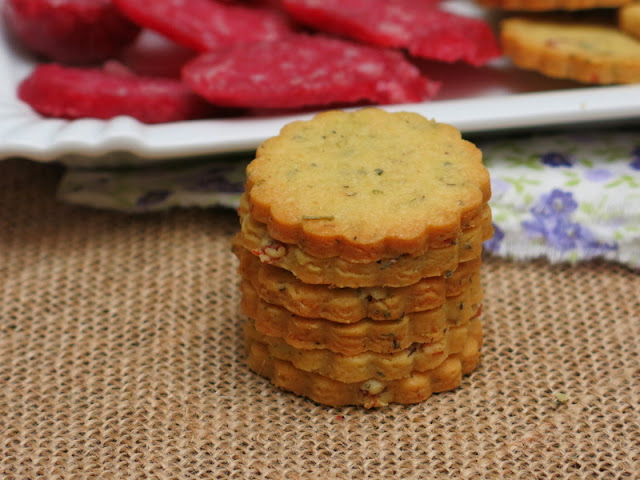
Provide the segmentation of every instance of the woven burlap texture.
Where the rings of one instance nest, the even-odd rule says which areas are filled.
[[[488,257],[483,267],[485,340],[481,365],[457,390],[435,395],[422,404],[367,411],[355,407],[329,408],[278,390],[245,367],[235,258],[230,251],[230,238],[237,229],[237,216],[231,211],[190,210],[135,216],[62,205],[55,201],[55,189],[59,167],[13,160],[0,163],[0,476],[3,480],[60,479],[387,479],[468,478],[548,479],[639,478],[640,458],[640,275],[618,265],[597,262],[575,266],[551,266],[543,262],[517,263]]]

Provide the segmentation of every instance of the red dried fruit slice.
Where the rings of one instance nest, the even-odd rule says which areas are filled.
[[[212,107],[191,91],[179,80],[137,76],[113,65],[108,66],[107,70],[67,67],[52,64],[38,66],[20,85],[18,91],[19,98],[26,102],[35,110],[45,116],[72,119],[88,117],[103,119],[107,119],[120,115],[129,115],[145,123],[161,123],[200,118],[211,114]]]
[[[5,0],[3,12],[4,20],[8,28],[23,45],[34,52],[57,62],[77,64],[103,61],[117,53],[136,38],[140,28],[121,14],[109,0]]]
[[[483,65],[500,54],[497,40],[488,23],[481,19],[462,16],[442,10],[437,1],[396,0],[283,0],[284,7],[297,21],[324,32],[342,35],[376,45],[389,47],[406,48],[413,56],[448,62],[462,61],[476,66]]]
[[[439,84],[421,76],[419,70],[398,52],[322,36],[297,35],[276,41],[247,44],[205,53],[186,65],[183,71],[183,80],[196,92],[215,104],[225,106],[273,109],[294,108],[366,101],[382,104],[416,102],[431,98],[437,91]]]
[[[205,51],[239,43],[280,38],[293,32],[290,20],[283,14],[267,8],[226,4],[212,0],[113,0],[123,13],[138,24],[162,34],[179,44],[198,51]]]

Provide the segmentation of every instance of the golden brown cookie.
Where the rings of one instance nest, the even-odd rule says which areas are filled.
[[[451,355],[462,352],[467,342],[475,341],[479,346],[482,342],[482,326],[480,318],[476,317],[464,325],[448,328],[443,337],[437,341],[426,343],[413,343],[408,348],[392,353],[363,352],[355,355],[345,355],[325,349],[301,349],[293,347],[279,338],[267,336],[258,332],[250,320],[245,326],[245,338],[251,342],[259,342],[266,345],[271,357],[289,362],[298,369],[308,372],[316,373],[346,383],[362,382],[369,379],[388,380],[397,380],[411,375],[412,373],[435,369]]]
[[[474,305],[482,302],[482,294],[481,277],[479,272],[473,275],[469,286],[461,293],[455,296],[445,298],[445,302],[439,307],[432,309],[408,313],[401,316],[416,316],[442,308],[449,321],[459,323],[471,317],[475,312]],[[249,281],[243,280],[240,285],[244,303],[256,301],[258,304],[257,310],[261,311],[278,309],[284,311],[289,316],[293,315],[292,312],[280,306],[268,303],[262,300],[254,288]],[[346,318],[342,323],[335,320],[327,320],[335,323],[355,324],[365,320],[379,322],[388,321],[398,319],[378,319],[368,317],[364,318]],[[304,317],[307,318],[315,318],[319,320],[326,320],[320,317]]]
[[[365,322],[353,324],[321,323],[312,319],[300,317],[293,317],[281,323],[269,322],[266,317],[257,317],[254,322],[258,330],[265,334],[281,338],[294,347],[304,349],[311,349],[315,348],[328,349],[346,355],[356,355],[365,351],[372,351],[380,353],[391,353],[407,348],[414,343],[436,342],[440,340],[451,326],[444,315],[434,319],[427,315],[421,315],[413,318],[406,316],[394,321],[382,322]],[[478,305],[477,316],[481,310],[482,306]]]
[[[410,376],[396,380],[369,379],[362,382],[344,383],[315,373],[311,373],[298,369],[289,362],[275,359],[271,356],[267,345],[253,341],[247,341],[248,363],[250,368],[258,374],[269,379],[273,384],[282,389],[311,399],[321,404],[332,406],[361,405],[367,408],[383,407],[391,403],[410,404],[424,401],[434,393],[452,390],[460,385],[464,374],[470,373],[477,367],[480,357],[480,344],[473,339],[466,342],[462,352],[450,356],[435,369],[421,372],[412,372]]]
[[[446,297],[459,295],[469,286],[481,267],[481,262],[479,258],[460,264],[450,277],[427,277],[414,284],[402,287],[329,288],[325,285],[314,285],[301,282],[289,271],[261,262],[257,257],[246,250],[241,248],[234,250],[240,261],[238,270],[242,278],[247,279],[265,302],[284,307],[295,315],[306,317],[317,317],[344,323],[351,323],[367,317],[377,320],[385,320],[398,318],[407,313],[436,308],[444,304]]]
[[[414,252],[411,256],[417,256],[425,252],[430,249],[436,249],[443,248],[460,243],[465,231],[485,224],[487,220],[491,215],[490,206],[486,203],[464,217],[464,219],[455,235],[435,239],[421,251]],[[248,195],[245,193],[240,196],[238,211],[242,229],[246,231],[248,235],[258,233],[264,238],[263,242],[267,241],[277,243],[286,243],[271,236],[267,225],[257,220],[251,215]],[[300,249],[310,256],[314,256],[318,258],[329,258],[339,256],[330,254],[336,252],[322,252],[318,251],[312,252],[310,248],[304,244],[289,244]],[[363,258],[359,260],[354,258],[341,257],[355,263],[370,263],[371,261],[380,260],[380,258],[370,259]]]
[[[511,11],[546,11],[565,10],[570,11],[603,8],[612,8],[627,4],[630,0],[476,0],[477,3],[485,7]]]
[[[539,18],[512,17],[501,21],[501,39],[504,52],[518,67],[535,71],[551,77],[569,79],[591,84],[640,83],[640,41],[622,32],[615,27],[593,23],[582,23],[560,20],[550,20]]]
[[[402,255],[365,263],[349,261],[341,257],[323,258],[313,257],[296,245],[288,245],[277,241],[268,235],[265,225],[257,222],[249,215],[241,216],[241,230],[233,240],[234,249],[243,248],[259,257],[261,261],[290,271],[301,281],[310,284],[321,284],[350,288],[383,286],[401,287],[413,284],[426,277],[446,275],[450,276],[457,268],[459,264],[479,258],[482,252],[482,243],[493,235],[490,207],[485,206],[476,226],[468,226],[461,233],[457,242],[447,247],[427,250],[424,254],[418,256]]]
[[[439,340],[449,327],[463,325],[479,314],[483,295],[482,288],[479,277],[468,290],[455,297],[449,297],[444,305],[434,309],[408,314],[394,320],[380,320],[364,319],[354,323],[339,323],[319,318],[310,318],[294,315],[285,309],[262,301],[249,282],[244,281],[241,285],[243,295],[241,306],[244,313],[253,320],[256,329],[266,335],[283,339],[292,346],[303,349],[326,349],[347,355],[353,355],[367,351],[383,353],[395,352],[407,348],[413,343],[431,343]]]
[[[636,38],[640,38],[640,3],[637,2],[633,3],[629,3],[621,7],[618,11],[618,24],[620,29],[624,32]]]
[[[459,131],[452,126],[428,120],[414,113],[389,113],[376,107],[353,111],[330,111],[316,115],[312,120],[293,122],[283,128],[278,136],[266,140],[258,149],[256,157],[247,167],[246,193],[251,218],[265,225],[269,236],[281,243],[299,246],[307,255],[318,258],[339,257],[350,262],[371,262],[406,255],[418,256],[431,249],[449,245],[456,240],[463,225],[479,215],[490,197],[489,175],[483,164],[480,150],[471,143],[462,139]]]

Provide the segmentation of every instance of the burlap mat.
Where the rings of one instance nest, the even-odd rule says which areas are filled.
[[[328,408],[277,390],[247,370],[240,338],[237,279],[228,243],[237,225],[234,212],[190,210],[135,217],[56,204],[53,193],[59,172],[55,166],[5,160],[0,168],[0,479],[217,479],[238,478],[299,479],[550,478],[639,478],[640,457],[640,274],[614,264],[592,263],[575,267],[487,259],[485,266],[485,342],[481,366],[455,391],[434,396],[423,404],[368,411],[352,408]]]

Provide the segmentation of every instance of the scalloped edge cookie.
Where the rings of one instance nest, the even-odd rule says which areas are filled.
[[[265,224],[270,237],[282,243],[297,245],[311,256],[321,258],[338,257],[355,262],[369,262],[401,255],[419,255],[434,246],[446,246],[455,240],[463,226],[477,216],[491,196],[489,174],[482,161],[482,153],[476,146],[462,138],[457,128],[408,112],[390,113],[378,108],[365,108],[354,111],[333,110],[317,114],[310,120],[292,122],[283,127],[279,134],[262,143],[246,169],[245,189],[250,215],[257,221]]]
[[[629,3],[618,9],[618,27],[624,32],[636,38],[640,39],[640,2],[632,2],[634,3]]]
[[[360,405],[369,408],[385,407],[392,403],[407,404],[419,403],[427,399],[434,393],[449,391],[458,387],[462,382],[462,377],[476,369],[480,361],[480,344],[474,340],[469,340],[461,353],[450,356],[435,369],[422,372],[412,372],[410,376],[401,379],[389,381],[374,379],[351,383],[340,382],[324,376],[298,369],[289,362],[275,359],[270,355],[267,345],[257,342],[248,341],[246,345],[249,368],[259,375],[268,379],[272,384],[281,389],[310,399],[320,404],[331,406]]]
[[[350,323],[367,317],[378,320],[386,320],[398,318],[407,313],[436,308],[445,303],[446,297],[459,295],[472,283],[474,275],[480,270],[482,263],[480,258],[461,263],[449,278],[441,277],[427,277],[405,287],[330,288],[325,285],[309,284],[301,282],[289,271],[261,262],[258,257],[243,249],[234,249],[239,261],[238,271],[241,277],[249,281],[259,295],[265,302],[281,306],[296,315],[306,317],[318,317],[342,323]]]
[[[300,349],[293,347],[280,338],[270,337],[257,331],[250,320],[245,325],[245,339],[266,344],[271,357],[289,362],[298,369],[317,374],[347,383],[361,382],[370,379],[395,380],[407,377],[412,373],[435,369],[451,355],[462,352],[466,343],[472,340],[482,344],[482,322],[478,316],[462,325],[448,328],[443,337],[434,342],[421,343],[417,342],[412,344],[406,349],[391,353],[381,353],[368,351],[353,355],[345,355],[326,349]]]
[[[593,23],[582,23],[533,17],[514,17],[505,19],[501,23],[501,40],[504,52],[517,67],[535,71],[550,77],[568,79],[588,84],[619,84],[640,82],[640,41],[612,26]]]
[[[413,343],[431,343],[439,340],[449,327],[464,325],[473,318],[479,315],[483,298],[483,291],[479,276],[471,288],[458,296],[448,298],[446,304],[434,309],[408,314],[394,320],[378,320],[364,319],[354,323],[339,323],[319,318],[310,318],[294,315],[282,307],[270,304],[261,300],[249,282],[243,281],[240,287],[243,295],[240,307],[243,313],[253,320],[256,329],[263,334],[276,338],[281,338],[293,347],[303,349],[326,349],[346,355],[353,355],[367,351],[382,353],[393,353],[407,348]]]
[[[613,8],[623,6],[632,0],[475,0],[478,5],[489,8],[511,11],[528,11],[535,12],[564,10],[571,11],[601,8]]]
[[[304,283],[329,285],[337,287],[376,287],[380,286],[401,287],[413,284],[426,277],[446,275],[450,277],[460,264],[481,257],[483,243],[493,235],[493,226],[491,222],[491,211],[488,205],[483,208],[483,216],[478,225],[464,230],[457,244],[442,248],[427,250],[424,254],[417,256],[401,255],[372,262],[362,263],[351,262],[341,257],[321,258],[310,256],[296,245],[289,245],[275,240],[269,236],[264,225],[256,221],[249,215],[241,216],[241,231],[233,238],[233,249],[244,248],[259,257],[261,261],[288,270]]]

